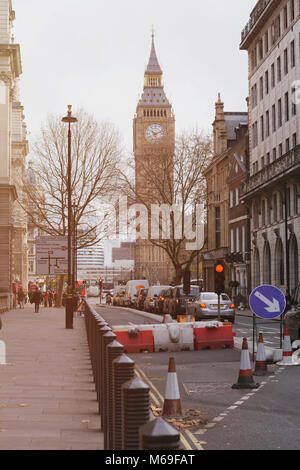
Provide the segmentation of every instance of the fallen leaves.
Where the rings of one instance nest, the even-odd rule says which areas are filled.
[[[207,420],[204,416],[202,410],[187,409],[182,416],[172,418],[164,417],[164,419],[175,427],[179,430],[183,430],[189,428],[203,425],[207,424]],[[152,412],[155,417],[162,417],[162,408],[152,405],[150,407]]]

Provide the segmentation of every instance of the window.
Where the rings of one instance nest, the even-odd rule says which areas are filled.
[[[260,80],[260,100],[262,100],[264,95],[263,82],[263,77],[261,77]]]
[[[274,133],[276,130],[276,110],[275,103],[272,107],[272,129]]]
[[[274,62],[271,66],[271,87],[274,88],[275,86],[275,66]]]
[[[237,187],[235,191],[235,203],[237,207],[239,204],[239,188]]]
[[[288,153],[290,149],[290,140],[288,137],[286,140],[285,148],[286,146],[285,150],[287,154]]]
[[[292,137],[292,143],[294,149],[297,145],[297,135],[295,132]]]
[[[278,101],[278,127],[280,128],[282,125],[282,101],[280,98]]]
[[[284,70],[285,76],[288,72],[288,51],[287,47],[284,51]]]
[[[261,168],[262,170],[265,166],[265,162],[264,155],[261,159]]]
[[[283,153],[283,147],[282,142],[279,146],[279,157],[282,157]]]
[[[266,114],[266,137],[269,137],[270,135],[270,118],[269,111],[267,111]]]
[[[274,194],[273,199],[273,221],[275,224],[278,220],[278,209],[277,198],[277,194]]]
[[[268,152],[266,156],[266,165],[269,165],[270,163],[270,153]]]
[[[246,245],[246,230],[245,225],[242,225],[242,249],[243,259],[245,259]]]
[[[285,93],[285,120],[286,122],[289,121],[289,93],[287,93],[289,92]]]
[[[292,41],[290,47],[291,63],[291,68],[294,68],[295,66],[295,43],[296,42]]]
[[[266,224],[266,219],[265,215],[266,217],[265,205],[265,201],[263,198],[261,205],[262,203],[262,211],[261,209],[262,217],[262,226],[265,226]]]
[[[277,152],[276,148],[273,148],[273,161],[275,161],[277,157]]]
[[[260,62],[263,58],[263,39],[260,39],[260,40],[258,44],[259,58]]]
[[[269,50],[269,34],[268,29],[265,34],[265,52],[267,53]]]
[[[286,5],[283,10],[284,26],[285,29],[287,29],[288,25],[288,9],[287,5]]]
[[[269,92],[269,73],[267,70],[265,73],[265,92],[267,96]]]
[[[296,100],[296,89],[294,86],[292,89],[292,116],[296,116],[297,111]]]
[[[232,190],[230,190],[230,207],[231,209],[234,205],[234,194]]]
[[[234,253],[234,231],[232,228],[230,231],[230,247],[231,253]]]
[[[239,253],[240,249],[240,245],[239,232],[239,227],[237,227],[236,230],[236,253]]]
[[[261,120],[260,118],[261,124],[261,141],[264,141],[264,116],[261,116]]]
[[[295,2],[294,0],[290,0],[290,10],[291,22],[294,21],[295,17]]]
[[[216,235],[216,248],[220,248],[221,246],[221,212],[220,207],[216,207],[215,210],[215,217]]]
[[[254,149],[258,144],[258,131],[257,120],[252,126],[252,145]]]
[[[281,57],[278,57],[277,60],[277,78],[278,82],[280,82],[282,77],[281,68]]]

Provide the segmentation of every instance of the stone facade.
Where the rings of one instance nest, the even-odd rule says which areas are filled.
[[[300,241],[300,205],[299,201],[300,189],[299,177],[300,173],[300,105],[296,103],[295,85],[300,76],[300,2],[295,0],[259,1],[251,14],[250,21],[242,33],[241,49],[248,51],[249,73],[249,95],[250,177],[243,190],[242,198],[251,210],[251,243],[252,287],[262,284],[272,284],[291,294],[299,281],[300,254],[298,249]]]
[[[133,128],[133,135],[136,175],[136,191],[139,195],[143,194],[146,199],[149,188],[147,182],[147,176],[143,172],[145,159],[157,161],[163,154],[165,158],[171,158],[174,152],[175,142],[175,119],[172,108],[164,92],[163,79],[163,74],[157,59],[154,43],[154,36],[152,36],[152,47],[149,62],[144,77],[144,88],[143,93],[139,101],[134,119]],[[162,248],[155,246],[148,240],[138,239],[135,246],[135,279],[147,278],[151,284],[159,282],[162,284],[167,284],[173,276],[173,269],[170,261],[166,253]]]
[[[247,113],[238,113],[224,112],[224,104],[219,96],[216,106],[215,119],[213,125],[214,147],[214,155],[211,163],[204,173],[207,185],[207,214],[206,243],[202,252],[204,286],[204,290],[215,291],[214,278],[214,266],[217,261],[225,262],[225,285],[228,290],[231,278],[231,266],[226,261],[229,251],[229,190],[228,186],[229,162],[232,147],[236,144],[237,137],[236,128],[243,124],[247,124],[248,117]]]
[[[0,151],[0,308],[11,308],[14,300],[13,291],[13,283],[22,285],[27,290],[27,273],[28,269],[27,260],[27,216],[22,207],[26,207],[26,201],[22,187],[25,175],[25,159],[28,152],[28,144],[26,138],[26,127],[24,120],[23,108],[19,100],[18,80],[22,70],[19,45],[13,43],[11,35],[12,23],[15,17],[12,7],[11,0],[0,0],[0,138],[1,142]]]

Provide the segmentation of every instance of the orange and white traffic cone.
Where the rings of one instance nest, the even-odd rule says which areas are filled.
[[[238,382],[231,387],[234,389],[251,389],[258,388],[260,384],[254,382],[252,375],[252,370],[250,361],[250,357],[248,347],[248,343],[246,338],[244,338],[242,347],[240,363],[240,369],[239,373]]]
[[[267,364],[265,351],[263,337],[262,333],[259,333],[259,337],[257,347],[256,359],[255,366],[255,370],[253,374],[253,375],[258,376],[264,376],[269,374],[267,367]]]
[[[282,366],[300,366],[300,361],[296,359],[298,358],[293,357],[293,355],[291,341],[288,327],[285,327],[284,337],[283,348],[283,360],[277,363],[277,365]]]
[[[165,392],[165,396],[162,416],[171,416],[182,415],[181,401],[176,370],[175,361],[174,357],[170,357],[169,364],[167,380]]]

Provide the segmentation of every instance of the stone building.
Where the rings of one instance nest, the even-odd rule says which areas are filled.
[[[229,163],[227,183],[229,194],[229,224],[228,228],[229,232],[229,252],[226,261],[230,267],[230,278],[229,287],[231,287],[231,293],[233,298],[240,297],[240,301],[247,303],[247,296],[251,293],[250,238],[250,217],[249,208],[242,202],[240,197],[242,186],[247,180],[249,172],[249,156],[248,133],[248,122],[240,123],[235,130],[236,136],[236,141],[230,149],[228,153],[228,165]]]
[[[206,243],[202,251],[204,290],[214,291],[215,287],[214,282],[214,266],[217,261],[222,261],[225,265],[225,280],[226,287],[228,290],[231,277],[230,264],[226,264],[226,259],[229,254],[229,193],[227,181],[229,172],[229,160],[231,149],[235,144],[237,139],[236,129],[241,125],[247,124],[248,116],[247,112],[224,112],[224,105],[219,94],[216,106],[215,119],[213,125],[214,155],[211,163],[204,172],[207,185],[207,212]]]
[[[14,43],[11,32],[13,20],[15,19],[15,13],[12,8],[12,0],[0,0],[0,138],[1,142],[0,149],[0,308],[10,308],[13,304],[14,298],[13,293],[19,284],[27,289],[27,216],[23,209],[26,205],[26,200],[22,188],[26,172],[25,167],[25,159],[28,152],[28,143],[26,139],[26,127],[24,120],[23,107],[19,99],[18,80],[22,72],[20,46]]]
[[[240,49],[248,52],[249,74],[249,124],[250,146],[250,179],[245,185],[241,197],[251,210],[251,245],[252,287],[262,284],[271,284],[291,293],[299,281],[300,206],[299,202],[300,190],[300,148],[299,144],[300,134],[300,108],[296,101],[300,75],[300,0],[259,0],[251,13],[249,22],[243,30]]]
[[[152,35],[152,44],[150,58],[144,76],[144,88],[143,93],[138,103],[133,124],[133,143],[135,160],[136,176],[136,193],[148,200],[148,195],[147,191],[152,191],[147,180],[147,174],[145,174],[145,161],[157,161],[161,158],[171,158],[174,152],[175,142],[175,118],[172,109],[172,107],[165,94],[163,82],[163,74],[157,58],[154,42],[154,35]],[[148,240],[139,238],[136,243],[135,250],[135,279],[147,278],[150,283],[168,283],[172,276],[173,272],[171,263],[166,253],[162,248],[155,246]],[[159,195],[156,200],[159,202]]]

